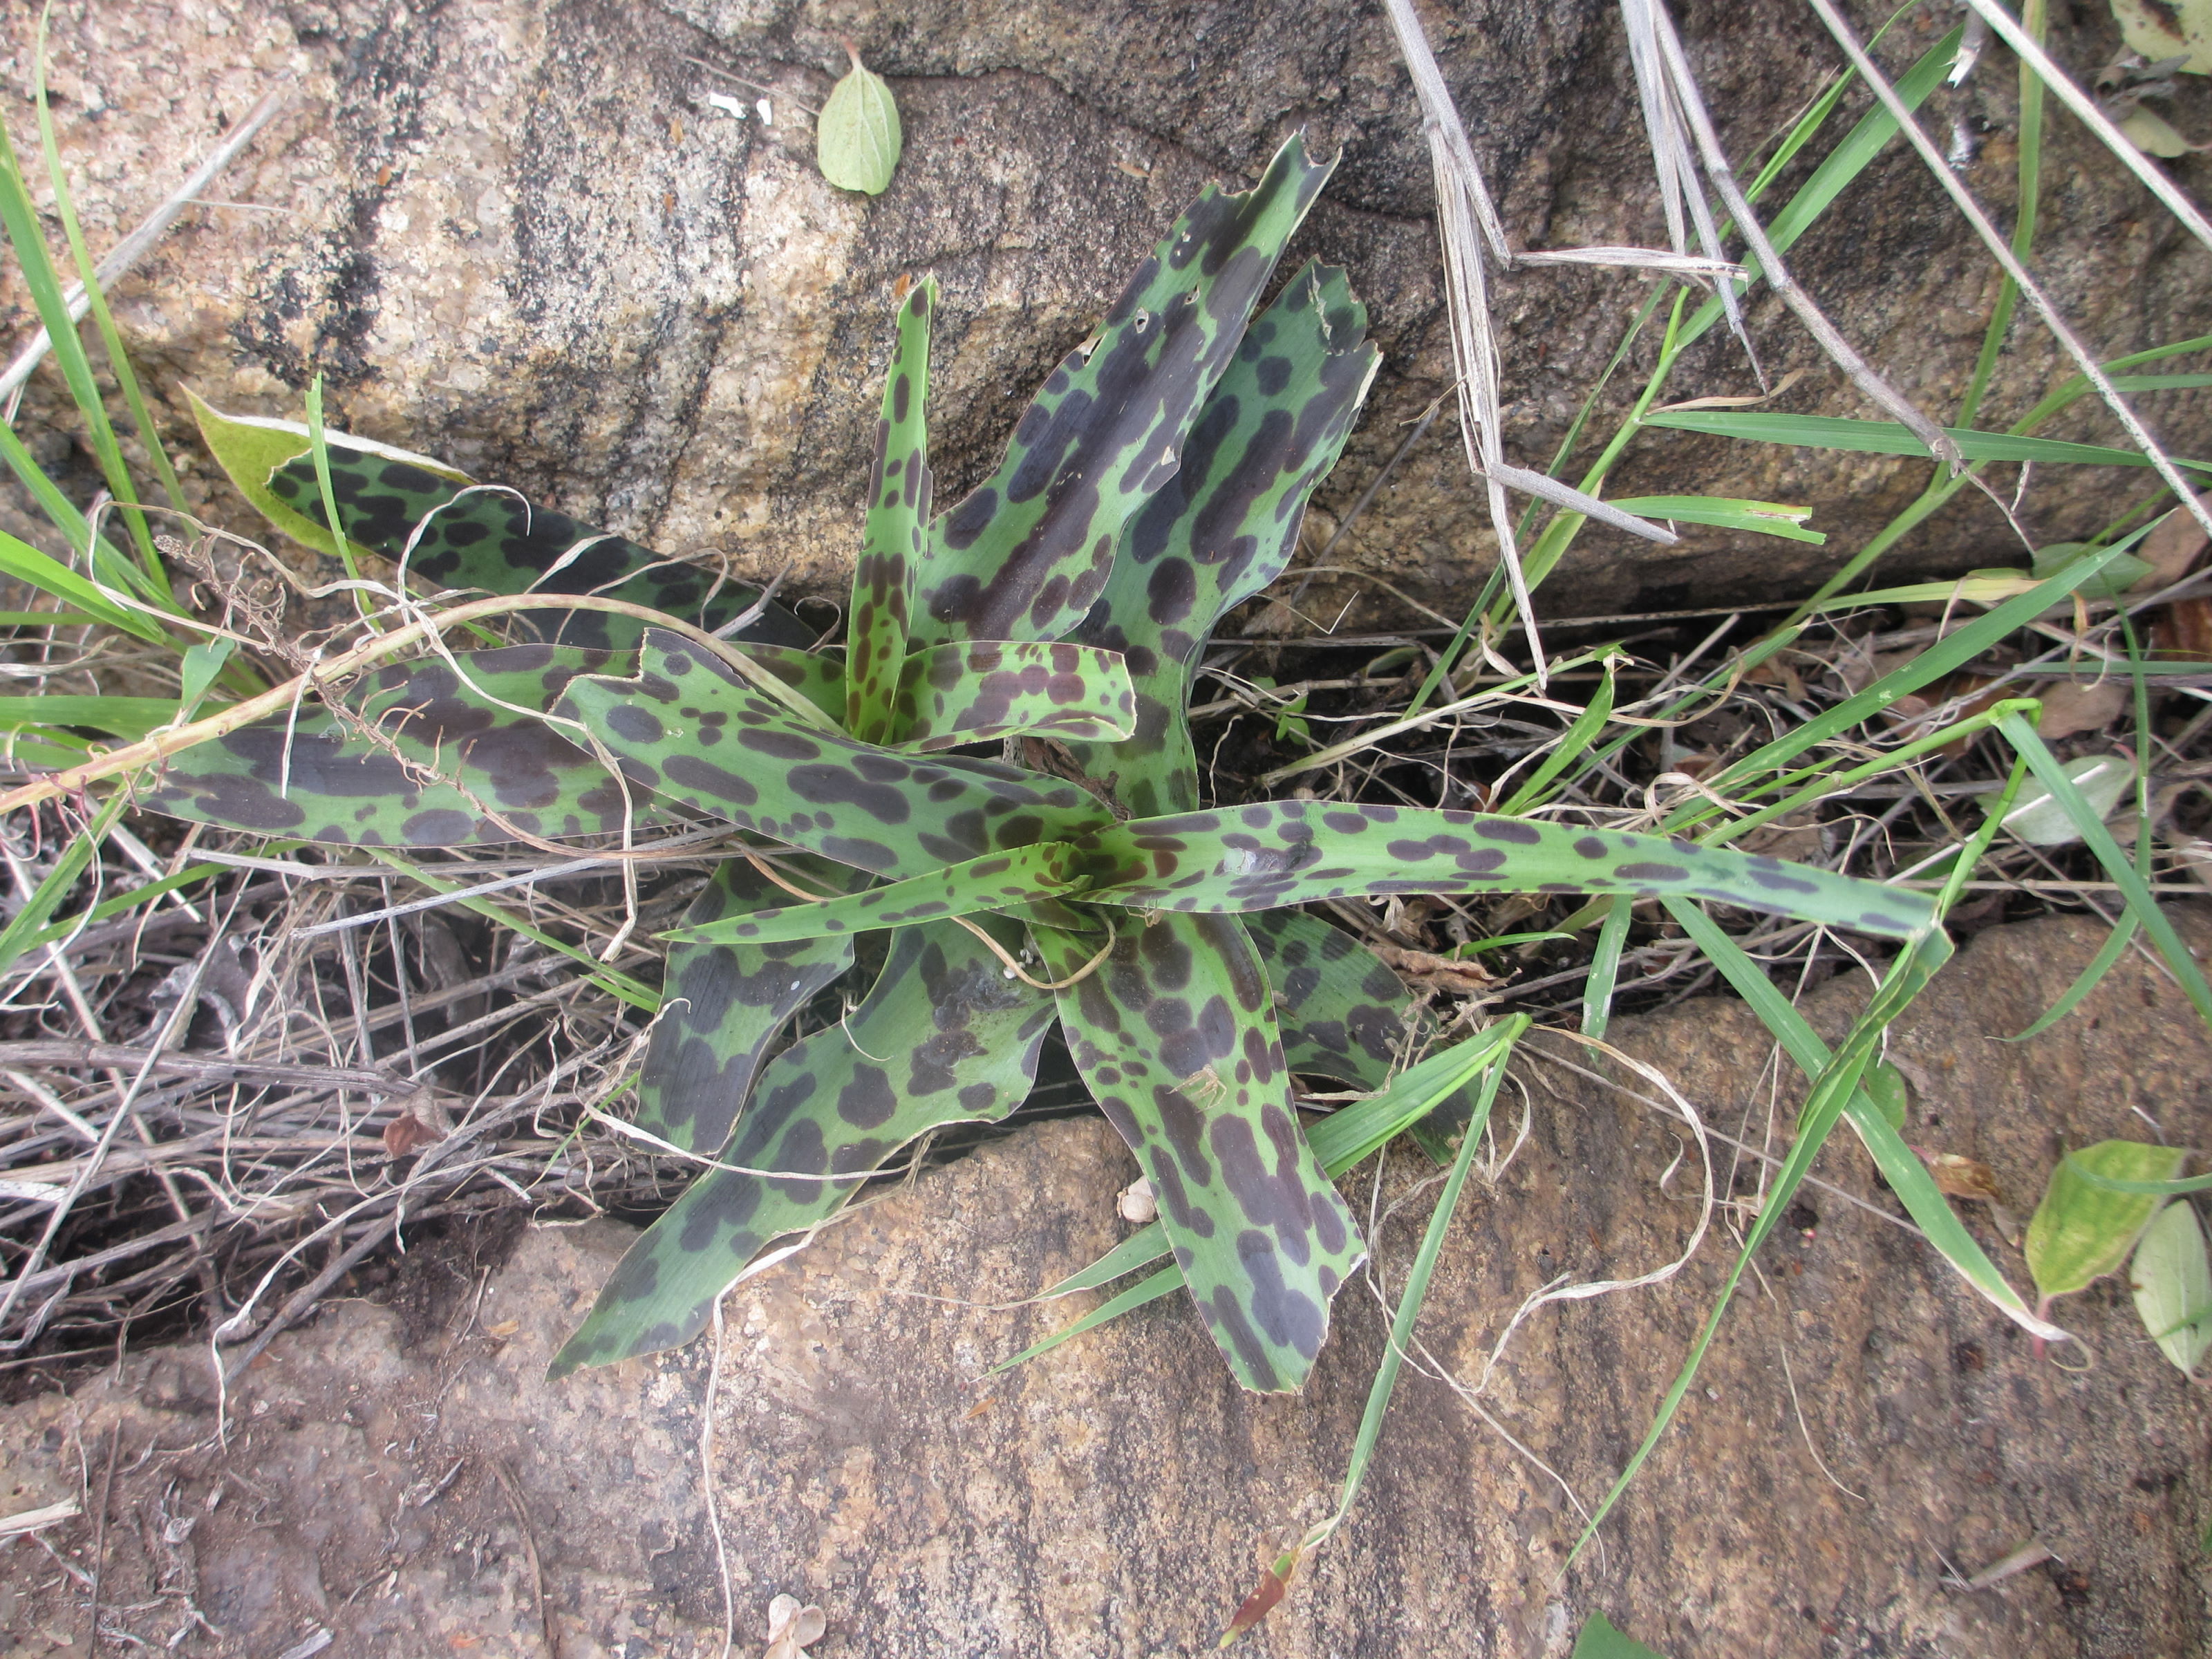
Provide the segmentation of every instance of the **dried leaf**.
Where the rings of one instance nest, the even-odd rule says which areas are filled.
[[[1921,1155],[1939,1189],[1948,1197],[2001,1204],[2003,1199],[1992,1170],[1978,1160],[1960,1154],[1923,1152]]]
[[[1282,1599],[1298,1564],[1299,1552],[1294,1548],[1283,1553],[1264,1571],[1255,1589],[1244,1599],[1216,1645],[1224,1649],[1259,1623]]]
[[[2043,708],[2037,731],[2049,742],[2078,733],[2103,729],[2118,718],[2127,706],[2130,693],[2126,685],[2118,678],[2097,682],[2068,681],[2051,685],[2040,694]]]
[[[2112,9],[2128,46],[2153,64],[2184,55],[2187,60],[2179,66],[2185,73],[2212,74],[2212,0],[2111,0]]]
[[[2153,569],[2138,586],[2151,591],[2171,585],[2190,574],[2208,543],[2206,532],[2190,512],[2177,507],[2153,529],[2136,550],[2139,556]],[[2201,503],[2212,507],[2212,491],[2198,497]]]

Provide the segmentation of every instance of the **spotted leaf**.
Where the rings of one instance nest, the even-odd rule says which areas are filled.
[[[892,744],[924,752],[1024,732],[1073,740],[1126,738],[1134,728],[1135,700],[1127,668],[1116,653],[1060,642],[948,642],[911,654],[902,665]]]
[[[1104,902],[1172,910],[1238,913],[1348,896],[1490,891],[1620,892],[1697,897],[1889,937],[1917,938],[1934,924],[1934,902],[1925,895],[1756,855],[1668,838],[1447,810],[1286,801],[1140,820],[1108,827],[1078,844],[1093,856],[1096,896]]]
[[[1127,522],[1103,598],[1073,638],[1126,654],[1138,702],[1137,732],[1127,742],[1076,750],[1077,762],[1092,776],[1115,776],[1117,798],[1139,817],[1197,807],[1197,774],[1187,716],[1190,668],[1225,611],[1276,580],[1296,548],[1308,497],[1336,462],[1380,358],[1364,337],[1367,318],[1340,270],[1308,264],[1252,325],[1184,441],[1180,470]]]
[[[1234,353],[1253,304],[1334,164],[1314,164],[1296,137],[1282,146],[1254,189],[1234,196],[1209,186],[1138,270],[1106,319],[1096,346],[1069,354],[1021,418],[1000,469],[929,528],[929,558],[909,629],[917,645],[948,639],[1055,639],[1068,633],[1103,592],[1124,521],[1175,472],[1190,423]]]
[[[329,434],[332,491],[348,540],[404,566],[420,581],[450,589],[480,589],[489,593],[592,594],[645,605],[714,632],[761,602],[760,591],[698,564],[665,559],[640,545],[527,501],[508,489],[475,484],[400,453],[354,447],[360,441]],[[275,465],[252,495],[283,510],[280,528],[301,523],[314,533],[314,545],[332,544],[304,428],[294,458]],[[609,613],[551,609],[517,613],[520,625],[562,645],[620,649],[635,644],[641,624]],[[772,602],[736,638],[803,647],[813,642],[814,632]]]
[[[1091,828],[1107,815],[1086,792],[991,763],[951,757],[930,760],[899,754],[797,722],[781,705],[744,684],[714,655],[679,636],[655,630],[646,635],[636,674],[579,678],[558,710],[584,722],[636,784],[765,836],[882,876],[908,877]]]
[[[348,844],[439,846],[514,840],[514,830],[552,839],[603,833],[645,818],[651,803],[634,787],[626,790],[599,761],[533,711],[548,708],[576,677],[628,665],[629,655],[531,644],[433,659],[367,673],[343,695],[343,714],[308,702],[294,716],[273,716],[174,755],[140,796],[143,805],[173,816],[242,830]]]
[[[768,671],[835,720],[843,719],[847,698],[844,665],[837,659],[788,647],[749,641],[745,653],[753,662]]]
[[[1083,884],[1066,842],[1036,843],[844,896],[744,912],[705,923],[691,921],[662,937],[690,943],[751,943],[823,939],[999,910],[1079,890]]]
[[[999,961],[969,934],[948,922],[900,929],[873,991],[844,1024],[811,1034],[768,1063],[720,1162],[786,1173],[786,1179],[720,1169],[707,1171],[632,1247],[602,1290],[591,1315],[552,1362],[551,1376],[679,1345],[699,1333],[714,1301],[769,1243],[832,1217],[867,1176],[920,1133],[950,1122],[1002,1118],[1028,1096],[1040,1047],[1056,1012],[1051,996],[1004,976]]]
[[[1310,1151],[1290,1103],[1289,1078],[1265,972],[1238,919],[1168,914],[1149,926],[1126,926],[1103,966],[1057,994],[1073,1054],[1097,1101],[1137,1157],[1154,1194],[1178,1266],[1208,1328],[1238,1382],[1256,1391],[1290,1391],[1301,1386],[1326,1336],[1331,1297],[1364,1254],[1351,1215]],[[1091,953],[1085,940],[1032,929],[1055,978],[1070,977]]]
[[[1393,969],[1351,934],[1299,909],[1286,908],[1249,915],[1245,923],[1272,984],[1286,1055],[1292,1072],[1334,1078],[1371,1091],[1385,1089],[1413,1045],[1412,1040],[1434,1026],[1428,1016],[1413,1009],[1406,986]],[[1474,1094],[1471,1089],[1453,1096],[1422,1116],[1410,1132],[1434,1158],[1449,1163],[1452,1139],[1474,1109]]]
[[[635,1124],[687,1151],[712,1154],[725,1143],[769,1042],[796,1011],[851,967],[853,957],[850,939],[823,939],[763,945],[674,945],[667,955],[661,1012],[639,1075]],[[723,860],[686,916],[687,926],[701,926],[782,903],[788,896],[747,860]],[[828,888],[865,878],[847,867],[804,857],[787,863],[793,872]]]
[[[936,292],[933,278],[915,285],[899,311],[896,347],[882,401],[861,553],[854,566],[848,629],[846,726],[853,736],[874,744],[890,741],[895,732],[902,666],[906,660],[908,610],[933,500],[933,480],[927,461],[926,410],[931,316]]]

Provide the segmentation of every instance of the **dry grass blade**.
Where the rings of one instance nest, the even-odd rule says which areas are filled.
[[[1470,469],[1483,479],[1491,520],[1540,687],[1547,675],[1543,647],[1504,494],[1507,484],[1664,544],[1677,540],[1671,532],[1505,460],[1502,444],[1499,358],[1491,319],[1482,249],[1486,244],[1502,266],[1510,266],[1513,256],[1460,118],[1410,0],[1387,0],[1387,9],[1421,104],[1434,177],[1462,433]]]
[[[1661,0],[1623,0],[1624,9],[1644,19],[1654,40],[1655,69],[1663,71],[1667,107],[1679,110],[1694,136],[1706,172],[1728,207],[1737,228],[1758,258],[1765,280],[1834,362],[1843,368],[1863,394],[1894,416],[1955,472],[1965,465],[1957,443],[1868,364],[1794,280],[1738,185],[1708,113],[1677,34]],[[1733,289],[1724,283],[1722,292],[1735,323]],[[1692,207],[1702,207],[1703,191],[1692,190]],[[1701,214],[1698,222],[1702,237],[1710,221]],[[1644,71],[1644,59],[1636,59],[1639,81]],[[1707,251],[1718,252],[1710,240]]]
[[[1808,0],[1947,193],[2081,371],[2191,517],[2212,533],[2212,514],[2119,394],[2111,380],[1950,167],[1830,0]],[[2056,75],[2045,58],[2038,71]],[[2021,42],[2005,37],[2020,51]],[[2066,85],[2062,76],[2053,85]],[[1987,0],[1976,0],[1979,10]]]

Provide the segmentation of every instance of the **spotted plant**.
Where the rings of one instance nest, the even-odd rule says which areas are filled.
[[[1378,361],[1342,272],[1309,264],[1254,315],[1285,244],[1328,174],[1293,140],[1248,192],[1205,191],[1138,270],[1095,343],[1063,361],[1019,422],[1000,469],[945,514],[934,514],[925,421],[933,284],[917,283],[901,303],[843,648],[809,653],[788,616],[741,591],[421,459],[331,438],[329,489],[347,538],[447,589],[617,597],[627,610],[573,598],[518,613],[535,642],[439,654],[362,677],[331,706],[247,726],[176,757],[149,799],[179,816],[329,842],[415,845],[580,836],[647,821],[716,820],[744,836],[669,942],[662,1008],[636,1087],[638,1128],[708,1164],[675,1205],[639,1238],[554,1363],[558,1372],[665,1348],[696,1334],[722,1291],[768,1248],[827,1220],[902,1148],[941,1125],[1003,1119],[1025,1100],[1054,1029],[1152,1184],[1174,1264],[1235,1377],[1254,1390],[1296,1389],[1322,1346],[1332,1299],[1364,1247],[1292,1109],[1294,1072],[1380,1087],[1406,1048],[1405,992],[1380,960],[1297,905],[1338,896],[1531,890],[1698,897],[1900,938],[1931,925],[1920,896],[1767,859],[1644,836],[1458,811],[1295,801],[1207,808],[1200,799],[1186,708],[1194,662],[1218,618],[1284,570],[1309,496],[1337,459]],[[210,442],[252,497],[296,533],[337,545],[301,432],[208,413]],[[816,997],[852,977],[847,1017],[787,1042],[786,1027]],[[1030,764],[968,752],[985,743]]]

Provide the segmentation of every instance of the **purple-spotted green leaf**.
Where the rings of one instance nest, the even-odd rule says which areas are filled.
[[[861,554],[855,563],[848,613],[845,726],[858,739],[878,744],[893,741],[915,572],[922,562],[925,531],[932,511],[933,480],[927,461],[927,416],[930,328],[936,293],[934,279],[926,278],[913,288],[899,310],[896,352],[888,374],[879,419]]]
[[[1917,938],[1935,924],[1934,901],[1925,895],[1776,860],[1668,838],[1447,810],[1285,801],[1128,822],[1100,830],[1078,843],[1093,857],[1094,897],[1100,902],[1183,911],[1243,912],[1341,896],[1505,891],[1613,892],[1696,897],[1892,938]]]
[[[1133,732],[1136,704],[1128,672],[1119,653],[1071,644],[1047,642],[954,641],[914,653],[902,665],[890,744],[923,753],[1023,732],[1069,740],[1117,740]]]
[[[338,542],[324,523],[319,501],[313,520],[295,505],[301,496],[292,489],[281,496],[271,490],[270,475],[288,464],[309,457],[312,443],[308,427],[301,423],[257,416],[236,416],[217,411],[187,389],[186,395],[205,446],[246,500],[281,531],[304,545],[336,556]],[[393,478],[420,485],[412,493],[417,519],[474,482],[464,473],[428,458],[325,429],[325,437],[333,471],[371,456],[404,466]],[[381,551],[364,540],[361,528],[349,523],[349,534],[360,553]],[[319,498],[311,460],[305,466],[307,496]]]
[[[793,1013],[852,966],[850,939],[825,939],[761,945],[675,945],[668,951],[661,1011],[638,1079],[636,1126],[690,1152],[714,1154],[726,1141],[768,1046]],[[723,860],[686,916],[694,927],[782,903],[789,896],[747,860]],[[786,867],[825,887],[866,878],[845,866],[804,857],[787,861]]]
[[[1089,775],[1114,778],[1116,798],[1139,817],[1198,806],[1197,773],[1187,717],[1191,667],[1224,612],[1276,580],[1296,549],[1308,497],[1336,462],[1380,358],[1364,337],[1366,316],[1339,270],[1308,264],[1251,325],[1183,444],[1181,469],[1123,526],[1119,553],[1103,599],[1073,638],[1126,653],[1138,702],[1137,732],[1128,742],[1075,750],[1077,762]]]
[[[845,666],[836,659],[784,646],[748,641],[745,651],[751,660],[788,685],[834,720],[842,720],[846,709]]]
[[[858,933],[1004,909],[1081,890],[1084,879],[1075,872],[1073,849],[1065,842],[1035,843],[870,889],[811,903],[786,902],[773,908],[750,910],[705,923],[691,921],[661,936],[670,940],[696,944],[751,944],[846,937]]]
[[[1397,975],[1351,934],[1295,908],[1249,915],[1245,926],[1270,980],[1287,1060],[1293,1072],[1333,1077],[1370,1091],[1384,1086],[1405,1054],[1410,1033],[1406,1019],[1411,997]]]
[[[750,688],[711,653],[678,635],[653,630],[644,639],[636,674],[578,678],[557,711],[580,720],[597,736],[634,783],[763,836],[884,877],[908,877],[1039,842],[1066,839],[1106,817],[1103,809],[1082,789],[991,763],[952,757],[926,759],[899,754],[799,723],[773,700]]]
[[[1021,418],[1000,470],[930,527],[929,557],[908,629],[917,646],[949,639],[1054,639],[1067,634],[1103,591],[1124,521],[1176,472],[1188,427],[1235,352],[1246,321],[1286,242],[1332,169],[1310,160],[1296,137],[1281,147],[1254,189],[1232,196],[1209,185],[1136,272],[1108,317],[1095,347],[1069,354]]]
[[[627,666],[630,656],[541,644],[455,653],[461,671],[437,658],[364,674],[343,696],[348,718],[311,702],[292,717],[276,715],[173,755],[140,794],[140,804],[173,816],[241,830],[346,844],[437,846],[514,840],[514,830],[552,839],[603,833],[647,820],[651,803],[635,786],[626,791],[604,764],[539,715],[514,709],[547,709],[577,677]]]
[[[702,1330],[713,1303],[769,1243],[832,1217],[867,1176],[921,1133],[951,1122],[1001,1118],[1028,1097],[1039,1048],[1056,1012],[1051,996],[1004,976],[999,960],[957,925],[936,922],[899,930],[873,991],[846,1022],[805,1036],[766,1065],[720,1162],[788,1173],[792,1179],[709,1170],[632,1247],[605,1285],[586,1321],[553,1360],[551,1376],[679,1345]]]
[[[1349,1211],[1313,1156],[1290,1103],[1289,1078],[1265,973],[1239,920],[1169,914],[1147,927],[1127,922],[1103,966],[1057,994],[1072,1052],[1097,1101],[1136,1155],[1153,1192],[1178,1265],[1208,1329],[1239,1382],[1258,1392],[1292,1390],[1302,1385],[1326,1335],[1332,1296],[1364,1255]],[[1054,979],[1070,977],[1092,953],[1085,940],[1032,929]]]
[[[1433,1018],[1412,1007],[1410,995],[1396,972],[1350,933],[1293,908],[1248,915],[1246,927],[1270,978],[1287,1060],[1293,1072],[1341,1079],[1364,1090],[1380,1091],[1389,1086],[1416,1042],[1434,1029]],[[1469,1120],[1478,1091],[1470,1086],[1423,1115],[1408,1132],[1434,1161],[1449,1164],[1457,1134]]]
[[[715,632],[758,603],[759,591],[695,564],[663,559],[636,544],[524,501],[514,490],[477,484],[465,474],[434,459],[326,430],[333,492],[347,538],[359,550],[400,562],[422,582],[501,595],[532,592],[597,595],[642,605]],[[304,424],[222,415],[194,398],[191,402],[205,442],[242,495],[287,535],[321,551],[335,552],[337,541],[328,525]],[[550,609],[518,614],[518,622],[547,641],[589,648],[624,648],[635,645],[641,627],[631,619],[600,613]],[[783,608],[771,604],[735,638],[805,647],[814,635]]]

